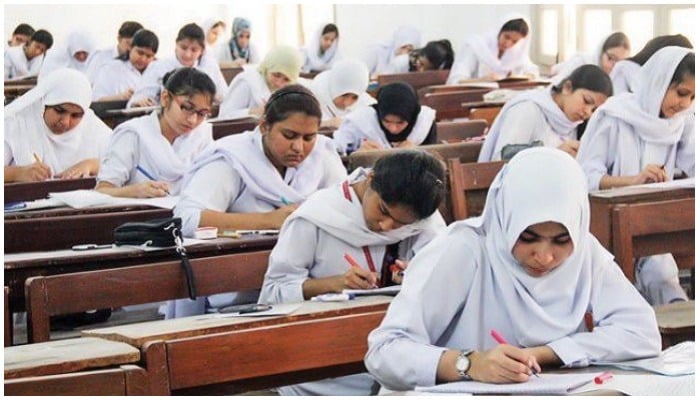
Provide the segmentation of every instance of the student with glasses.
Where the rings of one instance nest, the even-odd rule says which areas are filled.
[[[114,131],[108,148],[102,160],[102,168],[98,176],[96,190],[113,196],[141,198],[160,197],[179,194],[183,175],[194,159],[213,140],[211,125],[204,120],[210,115],[216,88],[208,75],[194,68],[181,68],[164,75],[165,84],[160,96],[161,109],[148,115],[132,119],[119,125]]]
[[[15,182],[40,181],[52,178],[68,179],[95,175],[99,169],[99,157],[106,147],[112,131],[90,110],[91,89],[87,77],[82,73],[66,67],[55,71],[49,76],[39,81],[37,86],[5,107],[4,114],[4,182]]]

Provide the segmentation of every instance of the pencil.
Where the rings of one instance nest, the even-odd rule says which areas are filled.
[[[34,151],[33,154],[32,152],[33,156],[33,157],[36,163],[41,163],[39,164],[43,163],[41,159],[39,157]]]

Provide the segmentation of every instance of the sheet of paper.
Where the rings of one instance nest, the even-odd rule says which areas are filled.
[[[144,199],[138,198],[125,198],[112,196],[92,190],[78,190],[62,192],[55,192],[49,193],[49,199],[56,202],[60,201],[65,205],[73,208],[80,209],[102,206],[135,205],[149,205],[160,208],[173,209],[179,199],[179,196],[169,196],[157,198],[148,198]]]
[[[400,291],[401,285],[395,285],[393,286],[389,286],[380,288],[372,289],[347,289],[343,290],[343,293],[350,294],[354,294],[355,296],[372,295],[396,295]]]
[[[688,341],[680,343],[668,348],[658,357],[620,362],[593,362],[592,365],[598,365],[609,366],[626,370],[641,370],[669,376],[678,376],[691,374],[695,374],[695,342]]]
[[[531,377],[527,382],[521,383],[498,384],[470,381],[462,381],[428,387],[416,387],[416,392],[447,393],[495,394],[547,394],[558,395],[567,394],[576,389],[593,381],[597,373],[582,373],[548,374],[542,373],[537,377]]]
[[[663,396],[664,399],[668,396],[694,396],[695,379],[695,375],[689,375],[674,377],[650,374],[613,374],[613,378],[602,384],[589,383],[573,391],[572,393],[582,393],[590,391],[603,389],[608,390],[614,390],[632,396]]]

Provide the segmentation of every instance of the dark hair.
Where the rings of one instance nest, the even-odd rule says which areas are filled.
[[[226,24],[224,21],[220,20],[218,20],[212,25],[211,26],[209,29],[213,29],[217,27],[225,28]]]
[[[24,35],[30,37],[34,35],[35,31],[35,29],[30,25],[26,23],[20,23],[20,24],[16,26],[16,27],[12,33],[12,35]]]
[[[679,84],[689,76],[695,77],[695,59],[694,52],[690,52],[684,56],[678,65],[671,80],[670,85]]]
[[[205,73],[190,67],[182,67],[170,71],[163,76],[163,87],[175,96],[191,96],[195,94],[201,94],[210,96],[212,102],[216,93],[216,86],[210,77]]]
[[[411,209],[419,220],[426,218],[433,214],[443,200],[445,195],[446,179],[445,166],[438,158],[423,150],[397,150],[379,158],[373,166],[374,176],[371,185],[372,190],[378,193],[381,199],[389,205],[404,205]]]
[[[140,23],[133,21],[126,21],[122,23],[117,35],[121,38],[132,38],[135,34],[135,33],[140,30],[144,28]]]
[[[144,47],[149,48],[155,53],[157,53],[159,45],[159,41],[157,35],[153,32],[149,30],[144,29],[140,29],[133,35],[131,44],[131,48],[138,47]],[[125,53],[127,54],[121,54],[116,58],[123,61],[129,60],[129,52]]]
[[[335,24],[331,23],[327,24],[326,24],[322,30],[321,35],[325,35],[327,33],[334,32],[336,35],[336,37],[339,37],[339,32],[338,28]]]
[[[529,27],[526,21],[521,18],[513,19],[508,21],[504,24],[499,32],[499,35],[504,32],[509,31],[516,32],[520,33],[523,37],[527,36],[529,32]]]
[[[604,72],[601,68],[596,65],[590,64],[585,64],[575,69],[571,74],[556,85],[551,88],[554,93],[561,93],[564,85],[567,81],[571,82],[571,91],[581,88],[604,94],[609,97],[613,95],[613,87],[612,82],[608,74]]]
[[[194,23],[184,25],[179,31],[175,42],[178,42],[182,40],[189,39],[196,41],[201,45],[203,49],[206,47],[205,42],[205,34],[202,28],[198,24]]]
[[[601,53],[606,51],[611,48],[622,47],[628,50],[630,49],[630,43],[629,39],[625,33],[621,32],[615,32],[608,36],[604,42],[602,46]]]
[[[655,37],[648,41],[642,49],[632,57],[627,59],[643,66],[655,52],[662,48],[670,46],[677,46],[687,48],[693,48],[692,44],[688,38],[680,34],[675,35],[664,35]]]
[[[439,70],[450,69],[454,60],[454,52],[450,41],[446,39],[428,42],[420,51],[419,55],[425,56],[434,67]]]
[[[51,48],[53,44],[53,38],[50,32],[43,29],[38,29],[31,37],[30,42],[34,41],[45,45],[47,50]]]
[[[310,90],[303,86],[298,84],[291,84],[277,90],[272,94],[265,104],[263,119],[270,127],[276,123],[285,120],[293,113],[303,113],[309,116],[317,117],[320,125],[322,115],[319,102]]]

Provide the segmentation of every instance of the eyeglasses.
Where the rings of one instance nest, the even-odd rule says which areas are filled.
[[[207,118],[211,116],[211,109],[203,109],[197,110],[191,102],[187,101],[179,102],[176,97],[173,97],[174,102],[178,105],[181,110],[189,117],[196,114],[198,118],[202,119]]]

